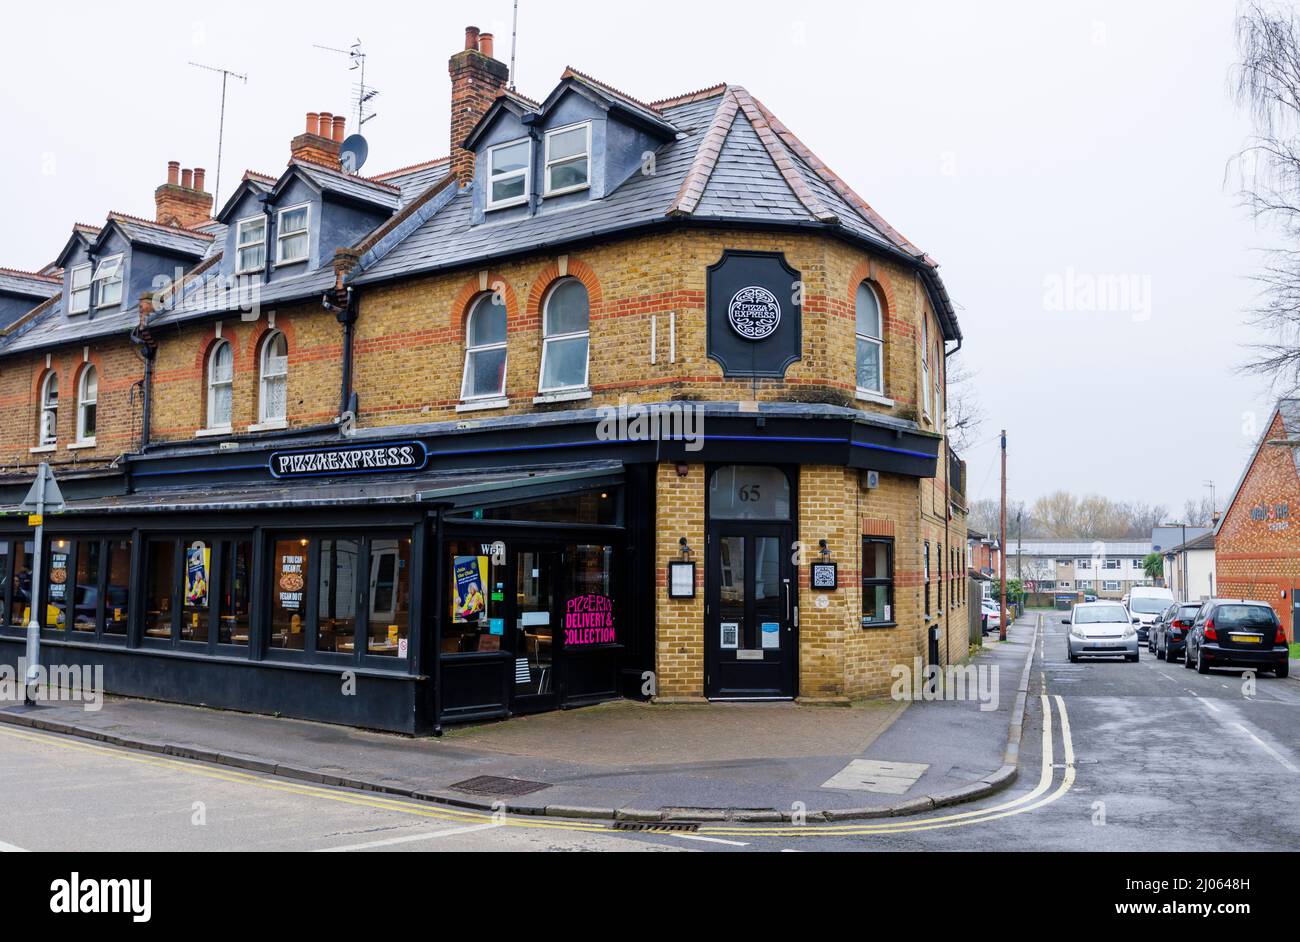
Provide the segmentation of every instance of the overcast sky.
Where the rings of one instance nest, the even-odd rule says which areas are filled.
[[[996,495],[996,432],[1005,425],[1011,436],[1011,496],[1027,500],[1060,488],[1180,506],[1213,478],[1224,502],[1272,405],[1266,388],[1235,373],[1251,333],[1240,323],[1255,291],[1249,279],[1269,238],[1240,209],[1225,170],[1251,129],[1227,96],[1227,74],[1234,57],[1232,0],[1185,2],[744,2],[661,0],[647,4],[521,0],[517,72],[520,91],[542,99],[568,63],[645,100],[727,81],[749,88],[898,229],[937,258],[962,317],[967,365],[974,370],[988,422],[967,456],[972,497]],[[268,2],[15,5],[8,9],[0,83],[7,172],[0,176],[0,265],[37,269],[58,254],[74,221],[100,223],[110,209],[152,217],[152,193],[171,159],[208,168],[209,190],[215,182],[220,77],[188,66],[191,60],[248,74],[229,88],[222,193],[227,194],[245,167],[278,173],[307,111],[349,111],[352,80],[345,57],[312,48],[364,39],[379,117],[366,126],[372,174],[448,153],[448,57],[461,47],[468,22],[496,33],[498,58],[509,59],[511,0],[430,3],[316,1],[309,6]]]

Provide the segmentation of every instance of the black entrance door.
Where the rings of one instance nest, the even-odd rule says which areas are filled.
[[[793,529],[787,524],[715,522],[708,544],[705,643],[706,697],[717,700],[791,699],[796,695],[797,631],[790,551]]]

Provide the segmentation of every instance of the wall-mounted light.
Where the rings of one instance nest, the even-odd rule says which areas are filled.
[[[689,476],[690,469],[688,464],[684,463],[678,463],[676,467],[677,475],[682,478]]]
[[[819,551],[823,560],[827,559],[832,555],[829,546],[828,540],[823,539],[819,541]]]
[[[680,555],[683,560],[689,560],[693,553],[686,537],[682,537],[679,542],[680,548]]]

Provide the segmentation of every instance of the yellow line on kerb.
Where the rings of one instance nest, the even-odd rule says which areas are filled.
[[[492,814],[439,807],[413,801],[351,792],[201,765],[193,761],[146,755],[139,755],[47,734],[18,732],[0,728],[0,736],[47,746],[93,754],[132,763],[238,785],[251,786],[275,792],[459,823],[491,823],[498,820]],[[593,822],[558,822],[508,815],[500,820],[507,826],[570,831],[603,832],[610,830],[607,825]]]

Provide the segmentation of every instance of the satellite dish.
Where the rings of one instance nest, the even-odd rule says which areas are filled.
[[[348,173],[357,173],[366,162],[368,155],[368,143],[361,134],[353,134],[342,143],[340,153],[340,160],[343,170]]]

